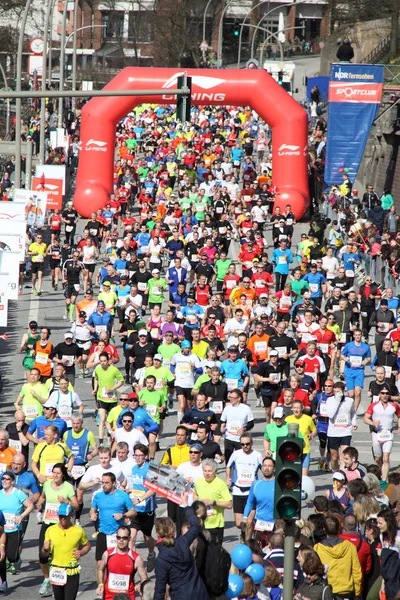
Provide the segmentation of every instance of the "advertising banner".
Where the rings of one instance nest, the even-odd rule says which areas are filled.
[[[384,76],[384,65],[372,65],[336,63],[331,65],[329,90],[328,121],[328,132],[325,171],[325,182],[329,185],[342,183],[344,175],[348,176],[351,182],[355,179],[362,157],[372,124],[376,115],[382,96]]]
[[[18,202],[12,201],[10,202],[2,202],[0,205],[0,219],[9,219],[15,221],[26,221],[26,202]]]
[[[24,218],[29,226],[33,226],[40,228],[44,226],[47,202],[47,192],[38,192],[33,190],[17,189],[14,192],[14,202],[8,204],[5,210],[12,214],[16,213],[14,207],[19,206],[23,201],[24,205]],[[0,219],[3,212],[3,207],[0,207]],[[22,220],[11,216],[8,218],[14,218],[14,220]]]
[[[3,281],[3,285],[0,289],[1,292],[5,292],[9,300],[14,300],[18,299],[19,270],[20,260],[20,255],[18,247],[20,239],[18,235],[11,235],[5,236],[0,233],[0,272],[7,276]],[[0,223],[6,223],[6,221]]]
[[[65,194],[65,189],[66,169],[65,165],[56,165],[42,164],[42,165],[36,165],[35,176],[39,178],[43,178],[46,182],[53,179],[62,179],[63,183],[62,188],[62,194]]]
[[[8,311],[8,296],[7,291],[8,277],[8,273],[4,273],[0,272],[0,327],[7,327]]]
[[[47,206],[46,204],[48,210],[53,210],[57,209],[61,210],[62,206],[62,198],[63,194],[62,190],[63,182],[61,178],[54,179],[50,178],[33,177],[31,183],[34,193],[42,192],[46,194],[47,198]]]

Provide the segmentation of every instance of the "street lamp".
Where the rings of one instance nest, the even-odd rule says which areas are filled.
[[[280,52],[280,58],[282,63],[284,60],[284,56],[283,47],[278,35],[278,34],[282,32],[277,32],[275,33],[268,29],[258,26],[260,25],[255,25],[247,23],[248,24],[244,24],[244,27],[248,27],[257,30],[263,31],[269,34],[269,37],[266,39],[270,39],[271,37],[275,38],[277,44],[278,44]],[[261,67],[261,61],[259,61]]]
[[[47,0],[47,7],[44,30],[42,63],[41,86],[42,91],[46,91],[47,65],[47,51],[49,27],[52,4],[55,0]],[[45,157],[45,120],[46,98],[41,98],[40,121],[40,132],[39,155],[39,164],[43,164]]]
[[[251,46],[251,56],[252,58],[254,56],[254,52],[255,40],[258,28],[268,14],[268,13],[264,15],[263,15],[257,24],[257,28],[253,36]],[[287,28],[286,27],[283,29],[278,29],[280,30],[276,33],[278,34],[287,31],[299,29],[299,27],[295,27]]]
[[[227,10],[235,0],[228,0],[221,13],[220,19],[219,21],[218,36],[217,59],[217,66],[219,69],[222,65],[222,46],[223,28],[223,24],[224,16]]]
[[[240,69],[241,51],[242,36],[243,28],[248,17],[254,9],[255,10],[261,4],[267,0],[262,0],[250,9],[245,16],[242,22],[239,36],[238,59],[237,69]],[[292,7],[296,2],[296,0],[293,0],[292,4],[287,5],[287,4],[280,5],[269,10],[263,17],[264,18],[268,16],[273,12],[282,8]],[[253,53],[251,56],[253,57]]]
[[[10,111],[10,99],[5,99],[6,105],[6,134],[8,137],[9,131]],[[5,71],[4,70],[2,63],[0,61],[0,71],[3,78],[5,91],[7,92],[9,88],[8,89],[8,85]]]
[[[212,0],[208,0],[203,15],[203,37],[202,41],[206,40],[206,19],[209,6],[211,4]]]

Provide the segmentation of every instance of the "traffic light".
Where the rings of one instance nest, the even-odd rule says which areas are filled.
[[[176,115],[177,119],[183,123],[190,122],[191,102],[191,95],[186,96],[180,95],[177,98],[177,104]],[[184,87],[188,87],[191,93],[192,87],[192,81],[191,77],[183,76],[179,76],[177,80],[177,88],[181,89]]]
[[[233,30],[234,36],[239,36],[240,32],[240,25],[235,25]]]
[[[278,72],[277,77],[278,84],[281,85],[283,84],[283,77],[284,75],[282,70]]]
[[[294,520],[300,518],[301,512],[301,489],[302,467],[303,440],[294,434],[290,434],[286,437],[277,438],[275,481],[274,512],[274,519]]]

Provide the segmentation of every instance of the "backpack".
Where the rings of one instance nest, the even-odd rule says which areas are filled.
[[[208,545],[205,566],[205,579],[208,590],[215,596],[219,596],[225,593],[228,588],[228,580],[231,564],[231,558],[228,552],[219,544],[214,544],[212,543]]]

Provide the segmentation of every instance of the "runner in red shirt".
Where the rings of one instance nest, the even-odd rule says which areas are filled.
[[[237,287],[240,281],[240,276],[235,273],[235,265],[231,264],[228,269],[228,274],[224,278],[223,282],[224,296],[224,303],[229,306],[230,302],[229,298],[232,291],[235,287]]]
[[[251,282],[254,286],[258,299],[263,292],[269,295],[270,290],[269,288],[274,286],[274,283],[272,277],[268,272],[264,271],[263,265],[259,264],[256,267],[256,271],[251,278]]]
[[[49,216],[48,223],[50,227],[51,233],[51,243],[53,243],[55,237],[59,237],[60,236],[61,228],[61,213],[59,209],[55,209],[53,213]]]
[[[210,287],[206,282],[206,277],[202,274],[199,279],[199,284],[196,286],[195,291],[196,303],[201,306],[204,307],[209,305],[211,295],[212,295]]]

